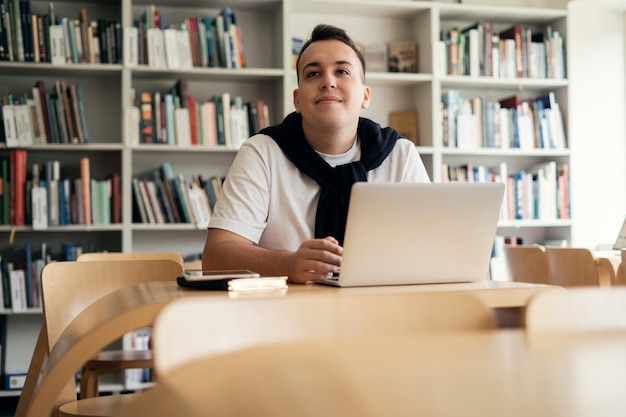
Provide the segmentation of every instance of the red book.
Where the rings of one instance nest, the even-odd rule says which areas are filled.
[[[516,108],[520,105],[520,101],[519,96],[515,95],[509,97],[507,97],[500,100],[499,101],[501,108],[514,109],[518,109]]]
[[[121,177],[119,173],[113,173],[110,178],[111,184],[111,221],[113,224],[117,224],[121,223]]]
[[[11,224],[20,226],[21,225],[25,225],[25,205],[26,170],[26,150],[12,150],[10,152],[11,180],[10,184],[12,197],[11,211],[12,219]]]
[[[190,39],[190,43],[192,58],[192,62],[193,66],[200,66],[200,50],[198,40],[197,22],[195,17],[191,17],[187,19],[188,34]]]
[[[192,95],[187,96],[188,100],[187,107],[189,111],[190,126],[191,138],[191,145],[198,145],[198,133],[196,127],[196,105],[194,99]]]

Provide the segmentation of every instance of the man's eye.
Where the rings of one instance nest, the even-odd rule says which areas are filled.
[[[336,72],[339,74],[344,75],[348,75],[350,74],[348,70],[344,69],[341,69]]]
[[[310,78],[318,75],[320,73],[317,71],[312,71],[306,74],[307,79],[308,78]]]

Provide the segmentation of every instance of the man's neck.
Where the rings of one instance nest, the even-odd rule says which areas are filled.
[[[324,131],[314,128],[310,128],[303,122],[303,132],[308,143],[318,152],[331,155],[336,155],[345,153],[352,147],[357,136],[356,129],[357,128],[341,129],[334,131]]]

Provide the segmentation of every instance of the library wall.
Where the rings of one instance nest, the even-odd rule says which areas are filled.
[[[626,127],[625,48],[626,42],[624,13],[617,10],[608,3],[602,8],[593,0],[577,0],[569,4],[569,47],[570,138],[574,151],[571,156],[572,173],[571,182],[577,184],[571,195],[572,217],[572,245],[595,248],[599,245],[613,245],[626,214]]]

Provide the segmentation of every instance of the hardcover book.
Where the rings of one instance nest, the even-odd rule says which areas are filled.
[[[365,52],[366,70],[369,72],[386,72],[388,69],[388,53],[387,46],[383,44],[373,44],[365,46]]]
[[[416,145],[418,145],[418,119],[417,111],[396,111],[389,113],[389,126],[396,130],[404,137],[412,141]]]
[[[417,56],[418,49],[417,42],[409,40],[410,41],[398,41],[390,42],[388,46],[388,72],[399,72],[414,73],[418,72],[418,54]]]

